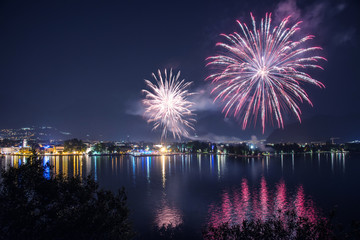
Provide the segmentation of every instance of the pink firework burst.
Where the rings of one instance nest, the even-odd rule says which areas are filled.
[[[216,95],[214,101],[221,100],[224,104],[225,117],[231,114],[235,117],[243,119],[242,126],[244,130],[252,119],[256,125],[256,119],[260,114],[262,129],[264,134],[266,121],[275,119],[279,128],[284,128],[283,113],[288,110],[294,113],[301,123],[301,112],[299,104],[305,101],[312,104],[305,90],[301,87],[300,83],[309,83],[321,87],[325,87],[322,83],[314,79],[304,71],[309,68],[323,68],[316,64],[320,60],[326,60],[325,58],[314,54],[317,50],[321,50],[321,47],[302,47],[306,41],[313,39],[314,35],[309,35],[294,41],[294,34],[300,30],[300,21],[291,27],[286,27],[290,17],[285,18],[278,26],[272,27],[271,22],[271,13],[265,16],[262,20],[258,29],[254,18],[251,14],[253,29],[249,29],[246,24],[237,21],[241,29],[241,33],[225,34],[220,35],[226,38],[226,43],[221,42],[216,44],[222,49],[221,54],[207,58],[207,66],[211,66],[214,72],[207,77],[214,85],[212,92]]]

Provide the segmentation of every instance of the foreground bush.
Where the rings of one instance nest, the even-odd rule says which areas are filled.
[[[203,231],[203,238],[209,240],[224,240],[222,239],[233,240],[237,239],[246,240],[264,239],[283,240],[303,240],[326,239],[360,239],[359,224],[354,222],[350,229],[346,230],[342,228],[334,225],[328,220],[324,219],[320,219],[315,222],[311,222],[307,218],[297,217],[294,211],[290,211],[283,214],[279,214],[279,216],[274,216],[266,221],[256,220],[246,220],[239,224],[231,225],[227,223],[224,223],[218,226],[207,226]]]
[[[114,239],[131,239],[134,235],[131,225],[128,219],[129,215],[129,211],[126,205],[126,196],[123,188],[116,195],[111,192],[99,189],[98,184],[89,177],[82,180],[78,178],[69,178],[65,179],[61,176],[52,176],[48,170],[49,166],[43,166],[41,161],[33,159],[30,163],[24,164],[17,169],[12,167],[5,171],[1,170],[0,187],[0,239]]]

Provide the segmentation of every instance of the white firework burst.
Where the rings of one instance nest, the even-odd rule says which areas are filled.
[[[166,138],[167,132],[171,132],[174,138],[181,138],[181,136],[188,137],[190,129],[194,130],[195,114],[191,110],[193,103],[187,98],[193,94],[188,91],[188,88],[193,82],[185,82],[185,80],[179,80],[180,75],[180,71],[176,74],[172,74],[172,68],[168,72],[165,68],[164,77],[159,69],[157,77],[153,72],[152,75],[155,80],[155,84],[148,80],[144,81],[151,90],[142,90],[145,95],[143,102],[146,108],[145,113],[148,123],[153,123],[153,129],[162,128],[162,134],[161,139]]]

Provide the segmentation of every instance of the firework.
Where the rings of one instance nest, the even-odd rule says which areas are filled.
[[[316,64],[320,60],[327,60],[320,56],[314,55],[315,50],[321,50],[321,47],[300,47],[307,41],[313,39],[313,34],[303,37],[297,41],[293,41],[294,36],[299,30],[300,21],[291,27],[286,27],[290,17],[285,18],[278,26],[271,27],[271,13],[265,16],[262,20],[258,29],[254,18],[251,14],[253,29],[249,29],[246,24],[237,21],[241,29],[241,33],[221,34],[225,38],[227,43],[216,43],[222,50],[221,54],[207,58],[207,66],[212,66],[214,72],[206,78],[212,80],[214,87],[212,91],[216,96],[214,100],[221,100],[224,104],[225,117],[231,114],[235,117],[242,118],[242,128],[245,129],[249,122],[253,120],[256,125],[256,119],[260,114],[263,133],[265,129],[265,123],[269,120],[275,120],[279,128],[284,127],[283,116],[284,111],[293,112],[301,123],[301,111],[299,106],[304,100],[312,105],[307,94],[300,84],[309,83],[321,87],[325,86],[304,71],[309,68],[322,68]]]
[[[148,80],[144,80],[151,91],[143,90],[146,96],[142,103],[146,106],[145,114],[149,123],[153,123],[153,129],[162,128],[162,139],[166,137],[168,130],[172,133],[174,138],[181,138],[181,136],[189,136],[188,130],[190,129],[194,130],[193,123],[196,121],[193,119],[194,115],[191,110],[193,103],[187,99],[192,94],[187,89],[193,82],[185,82],[185,80],[179,81],[180,70],[176,75],[172,73],[172,70],[168,71],[165,68],[164,77],[159,69],[157,77],[154,73],[152,75],[156,82],[155,84]]]

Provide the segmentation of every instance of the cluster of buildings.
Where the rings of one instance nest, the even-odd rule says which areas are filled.
[[[17,153],[20,154],[27,154],[31,152],[31,149],[29,145],[28,147],[27,141],[28,140],[24,139],[21,145],[15,146],[8,146],[0,147],[0,153],[3,155],[8,155]]]
[[[21,143],[13,146],[1,146],[0,149],[0,154],[3,155],[28,155],[32,154],[34,149],[30,146],[28,145],[28,141],[27,139],[23,139]],[[47,145],[43,145],[39,144],[39,146],[37,150],[38,153],[55,154],[62,153],[64,149],[64,146]]]
[[[148,142],[131,142],[127,141],[117,142],[82,141],[77,139],[71,139],[70,133],[60,131],[52,127],[28,127],[17,129],[0,129],[0,155],[30,155],[35,152],[41,155],[75,155],[82,154],[95,155],[118,154],[129,154],[136,156],[158,155],[184,153],[196,153],[227,154],[250,155],[258,154],[259,150],[263,149],[265,140],[255,140],[230,142],[222,143],[215,143],[199,141],[193,141],[176,143],[160,144],[155,144]]]
[[[12,146],[0,146],[0,155],[31,155],[35,152],[40,155],[64,155],[99,154],[106,154],[110,152],[105,148],[100,152],[94,151],[96,144],[105,144],[101,142],[84,142],[81,148],[74,146],[74,148],[66,148],[64,142],[57,142],[56,144],[37,142],[32,141],[31,147],[27,139],[23,139],[21,142]],[[114,142],[115,146],[119,147],[120,146],[125,146],[125,143]],[[130,147],[127,147],[127,151],[131,149]]]
[[[96,141],[90,142],[86,142],[76,139],[69,140],[52,144],[48,141],[47,143],[32,141],[30,145],[28,139],[24,139],[13,143],[17,143],[11,146],[4,144],[0,147],[0,155],[30,155],[35,152],[40,155],[77,155],[81,154],[94,155],[129,154],[135,156],[164,155],[184,153],[192,153],[229,154],[233,153],[243,155],[254,154],[253,151],[257,148],[253,143],[225,144],[220,144],[205,142],[194,141],[179,143],[159,144],[155,144],[148,142],[100,142]]]

